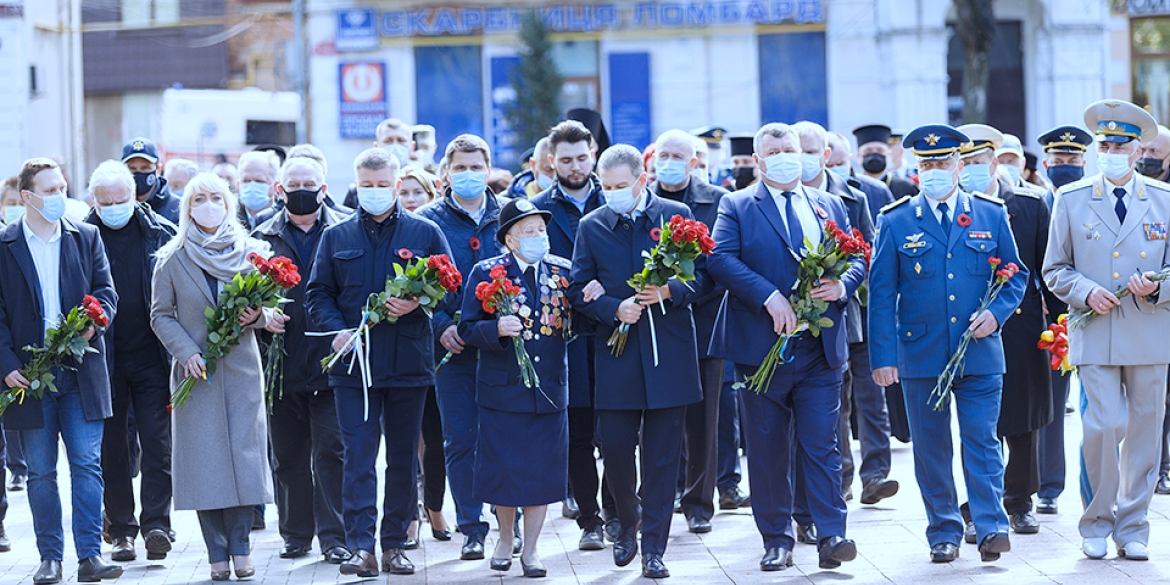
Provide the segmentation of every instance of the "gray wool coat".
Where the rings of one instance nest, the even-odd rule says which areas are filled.
[[[212,510],[273,502],[272,481],[267,455],[267,434],[263,387],[263,367],[254,331],[267,325],[274,313],[267,309],[245,332],[239,344],[217,363],[218,370],[207,382],[197,382],[188,403],[173,412],[172,476],[175,508],[179,510]],[[172,356],[170,387],[172,392],[186,379],[183,366],[190,357],[202,351],[206,344],[205,308],[215,306],[216,300],[202,270],[193,262],[185,249],[179,249],[168,258],[160,260],[153,277],[151,328]]]

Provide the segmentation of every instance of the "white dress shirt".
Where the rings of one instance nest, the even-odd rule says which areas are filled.
[[[791,199],[784,197],[783,191],[765,184],[774,201],[787,228],[787,215],[786,208],[790,201],[793,202],[795,214],[800,223],[801,231],[812,242],[818,242],[822,237],[822,227],[802,186],[797,186],[792,192]],[[803,248],[802,243],[794,242],[795,246]]]
[[[43,330],[47,333],[48,329],[56,326],[62,312],[60,296],[60,255],[62,230],[60,222],[56,222],[55,231],[47,242],[35,235],[24,219],[22,219],[23,232],[36,270],[41,291],[41,304],[43,311]]]
[[[955,207],[958,201],[958,190],[956,190],[953,195],[944,200],[936,200],[930,197],[925,197],[936,219],[942,225],[946,222],[954,223],[956,218]],[[939,209],[939,205],[944,202],[948,204],[947,216],[945,220],[942,213]]]

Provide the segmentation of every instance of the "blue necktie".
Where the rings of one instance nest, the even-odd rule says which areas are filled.
[[[949,239],[951,228],[951,222],[948,217],[949,207],[945,201],[938,204],[938,209],[941,213],[942,217],[940,222],[945,236],[949,242]]]
[[[786,200],[786,220],[789,232],[791,247],[798,252],[803,249],[804,236],[801,224],[796,214],[794,207],[795,202],[792,196],[796,193],[788,191],[782,193]]]
[[[1124,201],[1125,189],[1119,187],[1114,189],[1113,194],[1117,197],[1117,202],[1115,206],[1115,211],[1120,222],[1124,223],[1127,211]]]

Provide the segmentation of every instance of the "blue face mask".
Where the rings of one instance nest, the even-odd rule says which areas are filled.
[[[810,181],[816,178],[821,173],[821,163],[822,157],[816,154],[802,153],[801,158],[801,177],[802,181]]]
[[[604,191],[607,207],[619,215],[624,215],[630,213],[635,207],[637,198],[633,193],[632,187],[628,187],[623,189],[617,189]]]
[[[253,181],[241,183],[239,197],[241,203],[248,209],[254,211],[264,208],[269,204],[269,186],[265,183]]]
[[[372,215],[376,216],[384,214],[390,210],[396,199],[395,190],[391,187],[358,187],[358,193],[359,203],[363,210]]]
[[[771,180],[780,183],[790,183],[800,178],[802,173],[801,153],[789,152],[782,152],[770,156],[764,159],[766,169],[765,176]]]
[[[59,194],[42,196],[30,191],[28,192],[41,200],[43,204],[42,209],[37,210],[45,220],[51,223],[58,221],[63,217],[66,209],[65,194]]]
[[[682,184],[687,178],[686,164],[681,161],[670,159],[658,160],[655,168],[658,182],[664,185],[673,186]]]
[[[974,163],[965,165],[960,173],[960,184],[966,191],[986,193],[991,183],[992,178],[990,172],[990,165]]]
[[[1084,177],[1084,167],[1075,165],[1054,165],[1047,168],[1047,174],[1049,179],[1053,184],[1055,188],[1060,188],[1066,184],[1074,182]]]
[[[543,174],[538,172],[536,175],[536,181],[538,186],[541,191],[547,190],[555,184],[555,180]]]
[[[123,228],[128,223],[134,212],[135,206],[135,202],[133,200],[123,203],[99,207],[99,216],[102,222],[108,227],[115,230]]]
[[[4,206],[3,209],[3,221],[5,225],[11,225],[20,219],[25,214],[25,207],[20,205]]]
[[[547,235],[539,235],[541,236],[523,237],[518,238],[520,246],[517,252],[523,260],[530,264],[535,264],[546,256],[550,249],[550,242]]]
[[[1022,172],[1020,168],[1014,165],[1008,165],[1000,165],[998,168],[1003,170],[1007,175],[1012,185],[1018,185],[1021,181],[1021,174]]]
[[[940,200],[946,197],[954,188],[953,171],[944,169],[930,169],[919,173],[919,182],[923,193],[935,200]]]
[[[830,167],[826,167],[828,171],[832,172],[836,174],[840,177],[847,180],[851,178],[850,167],[848,164],[846,164]]]
[[[710,180],[707,170],[700,167],[696,167],[691,173],[691,177],[701,183],[705,184],[709,184]]]
[[[456,172],[451,175],[451,184],[452,192],[457,196],[466,200],[474,199],[484,194],[486,187],[486,175],[481,171],[468,171]]]

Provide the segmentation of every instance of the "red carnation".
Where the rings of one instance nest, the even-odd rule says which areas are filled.
[[[990,257],[989,256],[988,261],[993,267],[995,267],[1002,263],[1001,259],[997,257]]]

